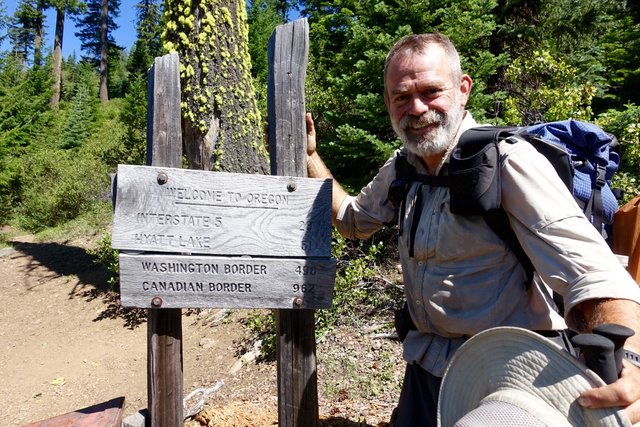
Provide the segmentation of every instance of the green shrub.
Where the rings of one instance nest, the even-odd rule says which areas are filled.
[[[12,217],[19,202],[20,184],[17,173],[19,166],[19,161],[13,157],[6,157],[0,161],[0,226],[8,223]]]
[[[555,57],[548,51],[534,51],[532,57],[522,58],[516,58],[507,69],[505,73],[509,94],[504,104],[504,116],[506,123],[514,125],[521,124],[527,125],[540,122],[562,120],[569,118],[580,120],[590,120],[592,115],[591,106],[591,101],[595,93],[595,87],[592,83],[580,78],[580,70]]]
[[[621,163],[619,172],[614,176],[613,183],[613,187],[622,188],[624,192],[624,198],[622,202],[625,203],[640,193],[640,107],[632,104],[628,104],[625,109],[620,111],[614,110],[609,110],[598,117],[596,123],[605,130],[615,135],[620,143],[621,151]]]
[[[96,113],[96,119],[98,124],[93,131],[82,148],[82,155],[93,157],[102,164],[110,172],[115,172],[116,166],[120,163],[129,163],[130,150],[126,145],[126,131],[125,127],[121,121],[121,113],[124,107],[122,99],[115,99],[106,104],[101,104]]]
[[[111,291],[119,291],[119,265],[118,250],[111,248],[111,233],[106,233],[97,242],[96,247],[88,251],[94,258],[94,262],[99,265],[103,266],[108,270],[109,276],[107,279],[107,284]]]
[[[272,310],[268,311],[262,310],[250,310],[247,315],[244,321],[245,326],[252,340],[262,339],[261,354],[262,359],[273,360],[276,354],[276,337],[275,314]]]
[[[30,231],[39,231],[46,227],[52,227],[73,219],[83,212],[87,211],[95,200],[107,197],[109,193],[109,179],[105,165],[91,157],[82,157],[75,151],[69,151],[41,149],[28,156],[23,157],[18,175],[18,179],[22,190],[20,203],[16,211],[16,221],[19,226]]]
[[[402,287],[394,280],[389,280],[383,277],[384,271],[392,271],[396,267],[389,263],[397,259],[396,230],[392,228],[378,233],[372,239],[361,241],[348,240],[339,235],[334,228],[332,248],[333,256],[337,261],[337,271],[332,306],[327,309],[320,309],[315,311],[316,340],[320,341],[338,325],[357,325],[377,319],[389,319],[395,308],[399,306],[402,299]],[[274,316],[265,314],[265,310],[252,310],[247,317],[245,325],[252,337],[262,339],[262,354],[264,358],[271,359],[275,356],[275,325]]]

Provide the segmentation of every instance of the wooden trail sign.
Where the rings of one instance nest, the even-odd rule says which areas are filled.
[[[112,235],[112,247],[122,250],[201,254],[275,256],[286,257],[331,257],[331,181],[305,178],[200,171],[169,168],[119,165],[117,179],[117,198]]]
[[[251,308],[329,308],[331,304],[336,266],[334,260],[322,258],[308,260],[297,258],[292,259],[196,256],[149,255],[136,255],[120,254],[122,306],[157,308],[195,308],[212,307]]]
[[[120,253],[120,285],[122,305],[129,307],[156,308],[330,308],[335,278],[335,260],[330,258],[331,230],[331,181],[305,178],[197,171],[172,168],[120,165],[118,169],[116,205],[112,235],[112,246],[120,250],[171,253],[164,255]]]
[[[269,68],[268,91],[268,108],[271,169],[272,175],[285,175],[306,176],[306,134],[304,93],[308,55],[308,24],[304,18],[277,27],[270,37],[268,47]],[[319,418],[317,391],[317,372],[315,340],[315,318],[313,310],[292,310],[283,309],[275,311],[278,387],[278,418],[280,427],[317,427]]]

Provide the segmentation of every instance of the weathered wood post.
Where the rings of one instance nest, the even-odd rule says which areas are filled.
[[[308,55],[308,25],[305,18],[277,27],[270,39],[268,47],[269,69],[268,92],[268,114],[271,166],[272,175],[306,176],[306,133],[304,93]],[[277,357],[278,403],[279,425],[289,427],[310,427],[317,426],[319,417],[318,408],[314,309],[282,309],[276,311]]]
[[[182,312],[180,308],[149,308],[148,313],[148,350],[147,371],[149,424],[153,427],[176,427],[183,425],[183,363],[182,340]],[[175,51],[162,57],[156,58],[148,74],[147,153],[147,165],[180,168],[182,159],[182,143],[180,97],[179,58]]]

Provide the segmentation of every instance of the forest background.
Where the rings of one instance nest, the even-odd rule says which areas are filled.
[[[382,69],[386,53],[395,41],[406,34],[439,31],[450,37],[460,51],[464,70],[475,79],[468,107],[478,122],[515,125],[572,118],[597,123],[620,140],[623,162],[612,183],[626,192],[624,202],[640,192],[640,5],[636,1],[585,0],[335,0],[253,0],[144,0],[136,5],[136,41],[127,52],[112,36],[120,6],[119,0],[19,0],[12,16],[5,15],[6,5],[0,0],[0,40],[11,47],[0,53],[0,224],[39,234],[42,238],[59,233],[85,233],[99,236],[94,255],[114,272],[111,282],[117,291],[117,259],[109,246],[111,214],[110,177],[118,164],[145,164],[146,144],[147,71],[155,58],[177,48],[182,60],[183,122],[186,137],[208,136],[210,118],[240,124],[250,136],[255,162],[224,162],[241,143],[233,138],[212,148],[207,169],[238,172],[264,172],[266,160],[263,130],[267,108],[267,41],[275,27],[293,17],[307,17],[310,27],[310,50],[305,107],[314,115],[319,137],[319,150],[336,177],[352,192],[361,189],[400,143],[392,131],[383,101]],[[318,314],[328,327],[362,300],[377,304],[366,289],[370,267],[389,255],[381,237],[357,244],[334,237],[334,254],[341,262],[333,309]],[[82,57],[61,58],[61,40],[55,36],[53,46],[45,46],[44,12],[48,9],[55,9],[59,22],[73,21],[82,44]],[[224,97],[247,97],[256,114],[224,114]],[[248,77],[232,90],[225,88],[228,70],[245,70]],[[240,35],[223,44],[216,28],[235,29]],[[249,64],[223,69],[229,58],[244,57]],[[261,334],[271,327],[256,316],[252,323]],[[199,51],[194,46],[205,46],[209,37],[215,53]],[[212,60],[223,68],[209,75]]]

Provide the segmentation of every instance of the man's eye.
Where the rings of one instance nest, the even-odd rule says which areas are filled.
[[[409,98],[408,95],[397,95],[394,99],[394,103],[402,103],[406,102]]]
[[[423,90],[423,95],[429,97],[436,97],[440,95],[442,91],[441,89],[437,89],[433,88],[435,89],[428,89],[424,91]]]

